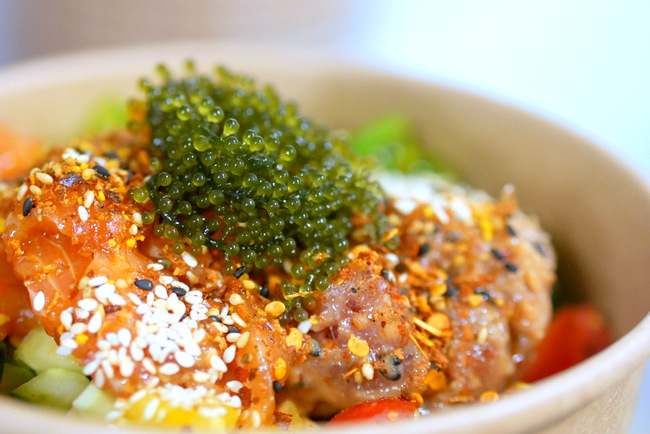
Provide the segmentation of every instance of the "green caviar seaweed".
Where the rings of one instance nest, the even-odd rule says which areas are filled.
[[[165,66],[159,66],[160,85],[144,79],[139,83],[146,94],[146,124],[151,132],[151,166],[154,171],[145,188],[134,191],[133,196],[137,202],[153,201],[157,218],[156,234],[175,240],[174,251],[178,253],[189,247],[205,246],[220,251],[225,258],[224,273],[233,274],[244,266],[247,272],[273,266],[288,269],[292,278],[282,283],[284,296],[328,288],[331,276],[348,262],[344,254],[352,241],[377,242],[386,227],[385,218],[378,210],[385,196],[377,183],[371,179],[368,161],[350,153],[347,137],[303,117],[294,103],[282,101],[271,87],[258,88],[252,78],[234,74],[222,67],[217,67],[213,77],[197,73],[189,61],[186,76],[176,79]]]

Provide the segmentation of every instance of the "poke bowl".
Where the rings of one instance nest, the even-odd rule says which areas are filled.
[[[259,83],[272,83],[282,96],[298,102],[301,112],[333,128],[353,130],[389,113],[398,113],[412,121],[420,142],[447,163],[463,181],[497,197],[505,185],[513,185],[520,208],[537,216],[543,228],[549,232],[556,249],[561,290],[592,303],[602,312],[615,339],[612,344],[580,364],[494,401],[449,406],[412,419],[379,424],[368,423],[321,427],[327,432],[392,432],[400,429],[419,432],[607,432],[624,430],[631,420],[645,365],[650,353],[650,293],[647,288],[647,265],[650,261],[650,190],[641,178],[595,144],[555,124],[502,103],[441,84],[399,76],[343,56],[315,51],[208,42],[195,42],[88,52],[13,65],[0,72],[0,124],[60,144],[80,133],[80,125],[102,98],[125,100],[138,93],[138,78],[149,75],[156,64],[180,65],[189,58],[200,66],[220,65],[255,76]],[[53,411],[4,396],[0,398],[0,415],[6,432],[105,432],[115,432],[116,427],[85,417]],[[139,426],[120,425],[118,430],[140,430]],[[28,217],[32,204],[28,209],[23,206],[23,216]]]

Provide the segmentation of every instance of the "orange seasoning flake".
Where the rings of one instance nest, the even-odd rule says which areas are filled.
[[[365,357],[369,354],[370,350],[369,345],[366,341],[351,334],[347,344],[350,352],[356,356],[361,358]]]
[[[424,383],[430,388],[435,391],[441,390],[445,387],[446,381],[445,377],[444,372],[434,369],[428,372],[425,378]]]

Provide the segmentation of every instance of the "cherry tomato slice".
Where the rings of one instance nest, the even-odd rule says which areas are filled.
[[[399,419],[414,417],[417,408],[415,403],[406,399],[396,398],[384,398],[359,404],[358,404],[340,412],[331,419],[330,423],[334,423],[358,421],[393,421]]]
[[[524,372],[521,380],[525,382],[534,382],[555,374],[579,363],[607,347],[612,341],[611,335],[600,312],[593,306],[589,304],[563,306],[555,313],[546,336],[539,346],[537,356]]]

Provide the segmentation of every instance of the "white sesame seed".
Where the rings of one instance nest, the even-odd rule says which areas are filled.
[[[166,311],[167,310],[169,309],[167,300],[161,299],[160,298],[155,300],[152,306],[154,308],[162,309]]]
[[[230,333],[226,335],[226,341],[230,343],[236,343],[240,337],[242,335],[239,333]]]
[[[108,379],[112,379],[114,376],[114,371],[113,367],[109,361],[109,360],[106,359],[101,361],[100,365],[104,373]]]
[[[297,327],[298,330],[304,334],[308,333],[312,326],[312,325],[311,321],[307,320],[300,322],[299,325]]]
[[[90,312],[80,308],[76,308],[75,310],[75,314],[78,319],[88,319],[90,316]]]
[[[138,231],[138,227],[136,224],[132,224],[129,228],[129,234],[133,236],[137,235]]]
[[[22,184],[18,190],[17,195],[16,197],[18,201],[22,201],[28,190],[28,186],[26,184]]]
[[[140,306],[142,303],[140,299],[133,293],[127,293],[127,297],[131,300],[131,302],[137,306]]]
[[[119,410],[115,409],[117,410],[112,410],[107,413],[105,417],[106,422],[111,423],[116,421],[124,416],[124,412],[123,410]]]
[[[231,317],[234,322],[242,327],[246,327],[247,325],[243,320],[237,313],[233,312],[231,315]]]
[[[197,266],[198,265],[198,261],[190,254],[186,252],[182,252],[181,256],[183,260],[188,266],[192,268]]]
[[[198,304],[194,304],[191,306],[191,310],[196,312],[199,313],[206,313],[208,312],[208,308],[202,304],[200,304],[196,303]]]
[[[44,308],[45,304],[45,295],[43,291],[39,291],[35,296],[33,302],[33,310],[37,312],[41,311]]]
[[[180,366],[187,368],[193,367],[195,363],[194,359],[191,355],[187,353],[182,351],[179,351],[174,354],[175,359]]]
[[[84,193],[83,198],[84,201],[83,204],[85,208],[90,209],[95,199],[95,193],[91,190],[89,190]]]
[[[39,187],[35,185],[31,185],[29,188],[29,191],[36,196],[39,196],[43,194],[42,189]]]
[[[134,221],[136,225],[141,226],[143,225],[142,216],[139,212],[134,212],[132,215],[133,221]]]
[[[169,310],[173,311],[176,307],[176,305],[180,302],[178,298],[177,294],[172,292],[169,296],[167,300],[167,306]]]
[[[126,305],[126,301],[118,294],[117,293],[113,293],[108,296],[108,301],[114,305],[122,306]]]
[[[117,336],[120,343],[123,347],[128,347],[130,344],[132,339],[132,335],[130,331],[126,328],[122,328],[117,332]]]
[[[79,346],[75,339],[67,339],[66,340],[62,340],[60,345],[71,349],[75,349]]]
[[[144,421],[148,421],[152,420],[158,409],[160,403],[160,399],[158,398],[153,398],[146,406],[142,416]]]
[[[193,333],[192,338],[193,342],[198,343],[202,342],[205,338],[207,335],[205,328],[202,328],[198,329]]]
[[[199,383],[207,382],[210,381],[210,376],[208,373],[200,371],[196,371],[198,372],[193,373],[193,380]]]
[[[136,361],[141,361],[144,357],[144,353],[142,349],[134,342],[131,343],[130,350],[131,358]]]
[[[108,282],[108,277],[104,276],[96,276],[88,280],[88,285],[92,287],[97,287],[104,284]]]
[[[191,305],[197,304],[202,302],[203,300],[203,295],[200,291],[196,290],[194,290],[187,292],[187,293],[184,297],[185,302]]]
[[[98,369],[95,373],[94,377],[93,377],[95,384],[98,388],[102,388],[104,386],[105,382],[105,376],[103,372],[103,371]]]
[[[221,323],[220,323],[216,322],[218,323],[213,323],[214,327],[216,327],[220,332],[224,334],[228,333],[228,329],[229,330],[227,326]]]
[[[245,347],[248,342],[250,336],[250,332],[248,331],[243,332],[236,343],[237,348],[241,348]]]
[[[237,393],[240,391],[243,386],[243,384],[239,381],[235,381],[230,381],[226,383],[226,387],[232,391],[232,392]]]
[[[222,318],[227,316],[229,311],[229,307],[230,306],[226,305],[222,308],[220,315]]]
[[[99,305],[98,301],[94,299],[90,298],[86,298],[88,299],[83,299],[78,301],[77,304],[80,308],[86,310],[90,312],[94,311]]]
[[[92,333],[94,334],[98,332],[101,327],[103,320],[101,315],[100,312],[95,312],[88,323],[88,332]]]
[[[210,360],[210,364],[212,368],[219,372],[227,372],[228,369],[224,361],[217,354],[211,356]]]
[[[370,363],[364,363],[362,366],[361,370],[364,377],[368,380],[372,380],[374,377],[374,369]]]
[[[71,326],[70,330],[70,334],[71,333],[75,336],[83,333],[87,331],[88,330],[88,326],[84,323],[75,323]]]
[[[225,351],[224,349],[223,357],[223,361],[226,363],[231,363],[234,359],[236,351],[236,346],[234,345],[230,345]]]
[[[227,414],[227,410],[223,407],[199,407],[198,411],[200,415],[206,418],[211,419],[221,418]]]
[[[111,333],[107,333],[105,336],[105,339],[113,346],[119,346],[119,341],[117,338],[117,334],[112,332]]]
[[[162,264],[156,263],[152,263],[147,265],[147,268],[155,271],[159,271],[164,269],[164,267]]]
[[[72,324],[73,320],[72,314],[71,314],[70,310],[66,309],[66,310],[62,311],[60,315],[60,321],[66,330],[69,330]]]
[[[84,375],[89,376],[93,374],[98,368],[100,364],[100,359],[96,358],[84,366],[82,372]]]
[[[228,325],[232,325],[234,324],[234,320],[233,320],[232,316],[229,315],[227,316],[222,317],[222,323]]]
[[[122,376],[126,378],[130,377],[133,373],[134,371],[135,365],[131,359],[130,358],[126,358],[121,361],[119,368],[119,371]]]
[[[239,396],[232,396],[229,402],[229,405],[235,408],[241,408],[242,404],[241,399]]]
[[[174,277],[164,275],[159,278],[160,283],[164,285],[169,285],[174,281]]]
[[[99,349],[103,351],[107,351],[110,350],[111,346],[111,344],[107,341],[103,339],[101,339],[97,341],[97,344],[96,344]]]
[[[78,208],[78,214],[80,218],[83,222],[87,222],[89,218],[89,214],[87,209],[81,205]]]
[[[148,358],[144,358],[142,361],[142,364],[146,371],[147,370],[150,374],[154,375],[158,372],[152,360]]]
[[[67,346],[64,346],[62,345],[58,347],[56,351],[56,354],[62,356],[68,356],[72,354],[73,349]]]
[[[114,284],[106,283],[99,285],[95,290],[95,295],[99,300],[107,299],[110,295],[114,293],[116,288]]]
[[[167,289],[164,286],[160,285],[156,285],[154,289],[154,293],[158,298],[163,299],[167,299],[168,297]]]
[[[153,292],[149,292],[146,297],[146,301],[147,305],[152,306],[154,301],[155,297]]]
[[[173,363],[169,362],[170,363],[166,363],[160,367],[159,372],[164,375],[174,375],[178,373],[180,369],[178,364]]]
[[[236,293],[234,293],[230,295],[229,300],[230,304],[234,306],[237,305],[244,303],[244,301],[242,297],[238,294]]]

